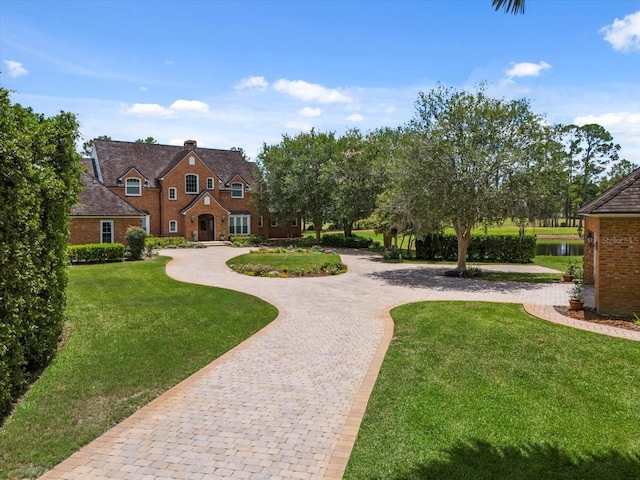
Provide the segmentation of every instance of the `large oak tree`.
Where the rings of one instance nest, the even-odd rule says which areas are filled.
[[[466,271],[466,255],[473,227],[480,223],[498,221],[510,216],[536,195],[537,183],[533,179],[545,127],[541,117],[531,112],[528,101],[523,99],[508,101],[487,97],[481,84],[477,92],[459,91],[441,86],[426,94],[420,93],[416,105],[416,113],[409,126],[404,150],[394,164],[394,188],[398,197],[403,199],[413,219],[416,233],[425,233],[431,229],[448,225],[454,228],[458,241],[458,271]]]

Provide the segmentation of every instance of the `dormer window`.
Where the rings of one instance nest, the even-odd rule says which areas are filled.
[[[231,186],[231,198],[243,198],[244,196],[244,187],[242,183],[232,183]]]
[[[126,178],[125,195],[127,196],[141,196],[141,180],[137,178]]]
[[[207,190],[213,190],[214,188],[214,178],[210,177],[209,176],[206,180],[206,186]]]
[[[199,194],[198,181],[198,176],[194,174],[186,174],[185,177],[185,194]]]

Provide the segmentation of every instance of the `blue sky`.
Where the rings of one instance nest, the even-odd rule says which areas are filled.
[[[284,133],[293,134],[312,128],[340,133],[353,126],[365,131],[385,126],[394,127],[410,121],[419,91],[428,91],[439,83],[458,88],[470,88],[486,80],[489,92],[498,98],[530,98],[533,110],[546,116],[549,123],[601,123],[622,147],[621,156],[640,165],[640,0],[527,0],[524,16],[494,12],[490,0],[352,1],[309,0],[305,1],[3,0],[0,4],[0,84],[13,91],[12,100],[49,116],[61,110],[77,113],[85,140],[101,135],[129,141],[150,136],[165,144],[181,144],[186,139],[196,139],[202,147],[218,148],[241,147],[254,158],[263,143],[278,143]]]

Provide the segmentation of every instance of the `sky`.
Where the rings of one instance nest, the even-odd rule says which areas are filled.
[[[293,135],[312,129],[342,134],[349,128],[368,130],[404,125],[412,119],[419,92],[427,92],[439,84],[472,91],[483,81],[492,97],[508,99],[528,98],[534,112],[544,115],[549,123],[600,123],[621,146],[620,156],[640,165],[640,0],[527,0],[523,16],[494,11],[490,0],[287,0],[283,1],[163,0],[1,0],[0,5],[0,86],[12,91],[11,100],[48,116],[63,111],[77,114],[83,141],[103,135],[126,142],[153,136],[159,143],[180,145],[187,139],[195,139],[201,147],[226,149],[240,146],[254,160],[264,144],[280,143],[284,134]]]

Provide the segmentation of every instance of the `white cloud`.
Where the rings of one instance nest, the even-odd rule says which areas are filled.
[[[205,113],[209,111],[209,105],[203,102],[195,100],[185,100],[179,99],[174,102],[169,108],[173,111],[195,112],[198,113]]]
[[[321,115],[322,113],[322,109],[318,108],[304,107],[304,108],[298,111],[297,113],[302,116],[307,117],[316,117]]]
[[[139,89],[139,91],[143,92],[148,90],[148,88],[143,86],[140,86]]]
[[[29,74],[28,71],[24,68],[20,62],[9,60],[5,60],[4,62],[8,69],[8,75],[13,78],[15,78]]]
[[[512,66],[505,72],[510,82],[513,83],[513,77],[522,77],[531,76],[535,77],[539,76],[542,71],[551,68],[551,65],[543,61],[536,64],[528,62],[512,63]]]
[[[625,16],[622,20],[616,18],[613,23],[600,29],[598,33],[605,33],[604,40],[610,43],[615,50],[624,51],[640,50],[640,11]]]
[[[168,118],[172,116],[173,114],[170,109],[165,108],[158,104],[150,104],[136,103],[130,106],[124,105],[122,109],[122,113],[140,116],[148,116],[153,117]]]
[[[121,109],[121,113],[129,115],[134,115],[147,117],[170,118],[174,117],[178,112],[199,113],[207,113],[209,110],[209,105],[203,102],[195,100],[183,100],[179,99],[172,103],[170,107],[166,108],[159,104],[143,103],[136,103],[130,106],[124,104]]]
[[[290,95],[305,101],[314,101],[320,103],[350,103],[354,100],[349,96],[344,94],[336,89],[329,89],[321,85],[307,82],[300,80],[292,81],[281,79],[274,83],[273,87],[276,91]]]
[[[610,112],[598,115],[590,115],[578,116],[574,118],[574,123],[581,125],[594,123],[599,124],[612,132],[624,132],[628,134],[640,135],[640,113],[628,112]]]
[[[293,121],[289,121],[283,124],[284,128],[288,130],[301,131],[310,131],[313,127],[314,126],[308,123]]]
[[[248,89],[252,89],[256,90],[263,91],[267,88],[269,84],[263,76],[255,76],[251,77],[243,78],[238,84],[233,87],[238,90]]]
[[[346,119],[351,122],[361,122],[364,118],[362,115],[358,114],[353,114],[349,116]]]

